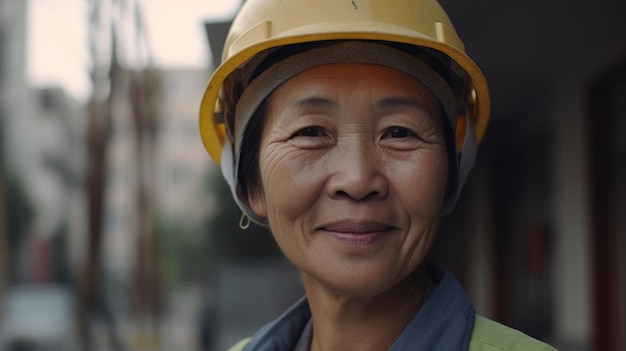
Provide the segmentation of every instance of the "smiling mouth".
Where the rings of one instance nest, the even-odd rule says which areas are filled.
[[[339,241],[354,245],[361,245],[373,243],[388,232],[391,227],[382,223],[370,222],[347,222],[343,223],[335,223],[331,225],[324,226],[322,229],[332,237]]]
[[[369,222],[357,222],[353,223],[338,223],[330,225],[323,227],[324,230],[341,233],[360,234],[365,234],[377,232],[381,232],[389,229],[389,226],[381,223]]]

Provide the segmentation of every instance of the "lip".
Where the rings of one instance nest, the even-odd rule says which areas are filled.
[[[338,221],[322,226],[321,229],[338,241],[354,245],[362,245],[374,243],[388,232],[392,228],[388,225],[380,222],[368,221]]]

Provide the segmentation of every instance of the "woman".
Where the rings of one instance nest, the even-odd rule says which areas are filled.
[[[224,61],[211,78],[201,107],[201,132],[207,150],[220,165],[238,203],[246,216],[259,224],[268,225],[284,255],[301,271],[306,297],[254,335],[235,346],[233,350],[548,350],[550,346],[477,315],[462,289],[445,269],[425,259],[443,214],[453,208],[486,127],[489,113],[489,99],[486,81],[478,68],[464,52],[463,46],[444,12],[434,0],[370,0],[366,1],[308,0],[248,0],[235,19],[226,43]]]

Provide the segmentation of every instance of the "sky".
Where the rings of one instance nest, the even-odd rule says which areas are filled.
[[[87,29],[87,0],[29,0],[27,27],[27,78],[34,86],[55,85],[63,87],[72,96],[80,101],[86,100],[91,92],[88,74],[89,60]],[[206,67],[210,56],[202,22],[209,19],[221,20],[232,18],[240,4],[240,0],[140,0],[143,8],[152,55],[156,65],[165,68],[197,68]]]

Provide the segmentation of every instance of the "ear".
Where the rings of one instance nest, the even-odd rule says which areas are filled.
[[[251,185],[253,186],[248,186],[248,204],[250,208],[254,214],[260,217],[267,218],[267,210],[266,197],[262,186],[257,186]]]

